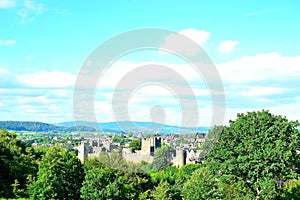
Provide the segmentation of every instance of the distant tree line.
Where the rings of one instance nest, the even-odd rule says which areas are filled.
[[[100,154],[99,158],[87,159],[83,165],[73,153],[57,146],[46,149],[33,148],[17,139],[16,134],[4,130],[0,130],[0,198],[62,199],[181,199],[189,200],[204,199],[300,199],[300,177],[298,172],[300,164],[300,134],[298,130],[299,125],[298,121],[289,121],[284,117],[274,115],[265,110],[257,112],[250,112],[246,114],[238,114],[236,121],[230,121],[229,126],[215,127],[209,131],[207,143],[203,147],[205,159],[202,164],[192,165],[186,165],[180,168],[172,166],[169,159],[172,149],[164,145],[156,151],[153,164],[140,163],[140,164],[127,163],[118,152],[110,154]]]
[[[73,127],[58,126],[51,124],[39,122],[19,121],[0,121],[0,129],[4,129],[18,131],[22,131],[41,132],[47,132],[52,131],[69,132],[77,131],[90,132],[95,132],[98,130],[97,129],[93,127],[81,126],[71,126]]]

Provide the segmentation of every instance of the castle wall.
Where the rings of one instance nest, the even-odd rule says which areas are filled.
[[[152,163],[154,159],[154,153],[155,149],[161,146],[161,137],[154,137],[150,138],[142,138],[141,150],[135,151],[131,148],[122,148],[122,154],[123,158],[128,162],[138,163],[143,161],[148,163]],[[85,157],[98,157],[100,152],[111,152],[112,150],[117,148],[116,146],[107,141],[99,141],[101,140],[96,141],[82,142],[78,148],[78,158],[83,162]],[[198,152],[192,151],[187,152],[186,150],[182,149],[176,149],[176,153],[172,160],[173,165],[179,167],[183,166],[193,158],[196,157]],[[187,160],[187,153],[189,158]]]
[[[152,156],[149,154],[135,153],[131,153],[124,151],[122,151],[122,155],[124,159],[128,162],[137,163],[139,163],[143,161],[148,163],[152,163],[153,161],[153,156]]]

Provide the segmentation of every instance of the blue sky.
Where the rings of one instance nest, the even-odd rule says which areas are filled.
[[[300,89],[298,85],[300,78],[300,37],[299,14],[300,5],[299,1],[260,1],[256,0],[242,1],[173,1],[159,1],[133,0],[129,1],[53,0],[49,1],[27,0],[0,0],[0,120],[18,120],[41,121],[54,123],[73,120],[72,100],[73,96],[73,89],[77,74],[90,53],[103,42],[120,33],[139,28],[153,27],[174,30],[191,38],[201,45],[215,64],[223,81],[226,99],[226,122],[235,117],[237,113],[265,108],[276,114],[286,115],[291,120],[300,119]],[[110,86],[105,89],[99,87],[96,93],[95,102],[98,121],[112,121],[111,106],[111,97],[116,83],[130,67],[143,62],[158,62],[174,66],[182,64],[176,58],[156,52],[144,52],[126,56],[115,63],[102,83]],[[149,111],[153,105],[159,104],[166,109],[166,124],[180,124],[180,106],[172,94],[156,87],[142,88],[133,95],[130,105],[131,120],[149,121]],[[195,83],[190,79],[190,84],[196,91],[202,125],[209,125],[211,101],[204,82]],[[192,78],[187,74],[187,79]]]

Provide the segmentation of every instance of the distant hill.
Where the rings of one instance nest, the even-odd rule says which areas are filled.
[[[40,132],[59,131],[75,131],[79,130],[81,131],[92,132],[97,131],[95,128],[91,127],[80,126],[76,127],[66,127],[59,125],[59,126],[47,123],[40,122],[22,121],[0,121],[0,129],[4,129],[18,131],[25,131]]]
[[[136,133],[140,131],[146,133],[154,133],[159,131],[161,134],[178,133],[178,132],[183,133],[195,133],[193,132],[207,133],[209,127],[203,127],[193,128],[185,127],[181,128],[178,126],[173,126],[156,123],[148,122],[132,122],[128,121],[116,122],[110,122],[102,123],[81,121],[75,123],[74,121],[64,122],[60,123],[56,125],[47,123],[40,122],[22,121],[0,121],[0,129],[5,129],[19,131],[45,132],[55,131],[60,132],[70,132],[74,131],[91,132],[96,132],[100,131],[107,132],[116,132],[114,133],[129,132]]]
[[[114,122],[109,122],[101,123],[84,121],[80,121],[75,123],[74,121],[71,121],[67,122],[63,122],[59,124],[66,127],[83,126],[94,127],[95,129],[104,131],[106,130],[110,130],[110,132],[122,132],[120,131],[129,132],[139,132],[139,131],[152,133],[158,131],[164,134],[181,132],[179,133],[187,133],[196,132],[207,133],[209,129],[209,127],[200,127],[196,128],[184,127],[180,128],[179,126],[172,126],[163,124],[148,122],[135,122],[137,121],[132,122],[128,121]]]
[[[56,126],[52,124],[45,123],[39,122],[19,121],[0,121],[0,129],[5,129],[19,131],[29,131],[44,132],[46,131],[59,129],[61,127]]]

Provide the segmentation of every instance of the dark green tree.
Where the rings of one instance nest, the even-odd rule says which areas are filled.
[[[293,121],[288,121],[285,117],[273,115],[268,111],[263,110],[256,112],[249,112],[246,114],[238,114],[236,121],[230,121],[230,126],[223,128],[218,140],[209,153],[207,162],[210,168],[220,176],[231,175],[238,177],[249,187],[256,196],[257,199],[269,199],[278,197],[283,184],[287,179],[297,177],[294,169],[299,166],[300,156],[297,152],[300,148],[300,135],[297,129],[300,123]]]
[[[83,167],[80,161],[73,152],[66,151],[60,147],[53,147],[48,150],[46,154],[42,159],[39,168],[37,180],[30,185],[31,194],[31,198],[36,199],[80,199],[80,188],[81,188],[84,176],[84,172]]]
[[[105,167],[107,168],[93,168],[87,171],[83,185],[81,189],[81,198],[90,200],[105,199],[131,199],[135,196],[134,189],[129,185],[121,174],[117,174],[115,170]]]
[[[27,193],[26,186],[28,176],[35,176],[37,172],[37,168],[38,166],[36,160],[38,156],[35,154],[34,150],[30,145],[23,142],[18,139],[16,133],[5,130],[0,130],[0,192],[0,197],[8,198],[13,197],[26,197]]]

